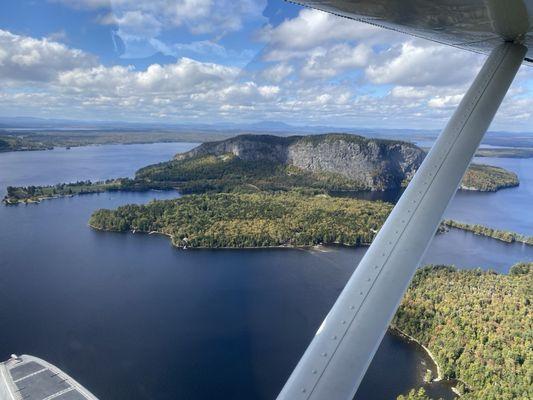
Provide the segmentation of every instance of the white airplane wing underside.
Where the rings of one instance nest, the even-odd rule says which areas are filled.
[[[528,42],[533,46],[531,31],[533,0],[355,0],[351,1],[331,0],[302,0],[298,3],[347,17],[453,46],[490,54],[475,80],[376,237],[319,329],[280,393],[277,400],[351,400],[355,393],[438,226],[446,208],[455,193],[468,166],[521,64],[528,61]]]
[[[530,49],[524,58],[526,63],[533,65],[533,33],[530,28],[533,24],[533,0],[351,0],[294,0],[295,3],[325,11],[341,16],[418,37],[468,50],[487,54],[503,40],[514,41],[518,37],[523,36],[523,44]]]

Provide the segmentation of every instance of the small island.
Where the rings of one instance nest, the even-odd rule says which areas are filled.
[[[51,198],[109,191],[179,190],[182,194],[223,192],[288,191],[295,189],[309,189],[331,195],[345,194],[350,192],[400,190],[413,176],[425,157],[425,151],[408,142],[366,138],[361,136],[344,134],[328,134],[323,135],[282,137],[267,135],[243,135],[221,141],[204,143],[189,152],[179,154],[172,160],[144,167],[137,171],[134,178],[125,178],[96,182],[87,181],[46,186],[9,187],[3,201],[7,205],[40,201]],[[461,187],[467,190],[491,191],[518,185],[517,175],[497,167],[473,164],[466,174]]]
[[[533,236],[522,235],[514,232],[506,231],[495,229],[481,225],[477,224],[469,224],[456,221],[452,220],[444,220],[442,223],[443,226],[451,228],[460,229],[466,231],[471,232],[477,235],[488,237],[509,243],[517,242],[522,243],[529,245],[533,245]]]
[[[506,188],[515,187],[519,185],[519,181],[517,175],[500,167],[481,164],[471,164],[464,176],[460,188],[464,190],[487,192],[492,192]]]
[[[241,248],[264,247],[300,247],[333,244],[355,246],[366,245],[370,243],[392,209],[390,204],[377,201],[370,201],[347,198],[335,198],[325,195],[311,196],[294,191],[283,193],[227,193],[196,195],[189,195],[173,200],[154,201],[146,205],[126,205],[113,210],[100,209],[90,217],[89,226],[99,230],[123,232],[127,231],[164,234],[170,237],[173,245],[184,248]]]
[[[430,350],[442,373],[442,378],[457,382],[454,389],[466,400],[497,399],[528,399],[532,397],[531,379],[533,368],[531,357],[533,320],[533,309],[531,305],[533,274],[533,262],[515,264],[508,275],[479,270],[460,270],[450,266],[427,266],[417,272],[390,326],[408,335]],[[410,394],[397,398],[403,400],[429,400],[423,390],[413,390]]]

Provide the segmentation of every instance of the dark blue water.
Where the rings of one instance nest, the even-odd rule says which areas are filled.
[[[476,163],[499,166],[516,173],[519,177],[520,185],[515,188],[504,189],[490,194],[477,192],[459,191],[445,213],[445,217],[471,223],[479,223],[500,229],[513,231],[528,235],[533,235],[533,159],[489,158],[475,158]]]
[[[172,192],[149,192],[144,193],[110,193],[52,200],[32,205],[0,208],[0,359],[6,359],[10,353],[28,353],[42,357],[60,366],[103,399],[270,399],[275,397],[366,249],[334,248],[324,252],[292,249],[266,250],[219,250],[183,251],[172,248],[165,237],[94,232],[85,224],[94,209],[178,196]],[[41,152],[0,154],[0,193],[10,184],[39,184],[82,179],[100,179],[131,174],[140,166],[170,158],[173,153],[191,148],[186,144],[103,146]],[[420,385],[426,368],[432,366],[424,353],[416,346],[387,334],[358,392],[357,399],[389,399]],[[504,272],[515,261],[533,259],[532,250],[524,246],[506,244],[458,231],[435,238],[425,262],[452,263],[467,267],[489,266]],[[451,398],[447,384],[425,385],[432,396]],[[487,194],[471,212],[476,212],[492,194]],[[522,208],[509,206],[503,210],[512,215]]]

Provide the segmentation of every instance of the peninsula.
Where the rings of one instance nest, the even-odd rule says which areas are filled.
[[[471,232],[477,235],[488,237],[509,243],[517,242],[522,243],[533,246],[533,237],[531,236],[524,235],[513,232],[500,230],[492,228],[477,224],[469,224],[456,221],[452,220],[446,220],[441,223],[446,227],[464,230],[465,231]]]
[[[369,244],[392,209],[392,205],[377,201],[369,201],[346,198],[333,198],[326,195],[311,196],[294,191],[282,193],[227,193],[196,195],[189,195],[173,200],[154,201],[146,205],[126,205],[113,210],[99,209],[90,218],[89,225],[95,229],[122,232],[128,231],[163,234],[171,238],[173,245],[181,247],[210,248],[290,247],[300,247],[324,244],[338,244],[354,246]]]

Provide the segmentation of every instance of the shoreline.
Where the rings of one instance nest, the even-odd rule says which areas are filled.
[[[397,327],[395,326],[389,326],[389,330],[394,334],[409,342],[413,342],[423,348],[426,353],[432,361],[435,366],[437,370],[437,377],[431,380],[430,382],[439,382],[444,380],[443,373],[442,375],[442,370],[436,358],[432,352],[417,339],[409,335]]]
[[[406,333],[397,327],[393,325],[389,326],[389,330],[392,334],[396,335],[402,339],[411,342],[415,343],[423,349],[430,359],[431,359],[437,370],[437,377],[426,383],[439,382],[449,382],[452,391],[459,397],[463,396],[462,395],[457,388],[457,385],[460,381],[465,387],[469,387],[465,382],[459,379],[454,379],[452,380],[444,378],[441,367],[438,362],[435,356],[428,347],[424,345],[418,340],[412,336]]]
[[[333,243],[331,244],[305,245],[299,246],[287,244],[288,245],[264,246],[232,247],[205,247],[201,246],[189,247],[187,245],[186,249],[209,250],[243,250],[266,249],[289,249],[313,251],[324,252],[330,252],[329,248],[339,247],[350,248],[370,247],[370,243],[365,243],[358,246],[354,246],[338,243]],[[91,228],[99,232],[140,234],[151,235],[161,235],[170,238],[171,244],[174,247],[178,249],[183,249],[184,246],[178,245],[174,242],[172,234],[156,231],[148,231],[150,232],[136,230],[116,231],[108,230],[100,228],[88,223],[87,225]]]
[[[446,227],[448,229],[454,229],[458,230],[479,236],[503,242],[509,244],[521,244],[529,246],[533,246],[533,237],[523,234],[515,232],[498,229],[480,225],[478,224],[470,224],[448,219],[441,222],[441,225]],[[506,237],[510,237],[510,240],[506,240]]]

